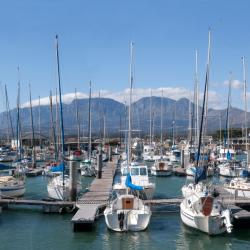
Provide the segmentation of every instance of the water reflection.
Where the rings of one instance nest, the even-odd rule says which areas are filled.
[[[229,250],[234,249],[241,250],[246,249],[250,249],[249,245],[250,237],[250,231],[246,230],[244,232],[240,230],[235,232],[231,234],[225,233],[220,235],[214,236],[210,236],[197,230],[190,228],[185,225],[181,223],[180,230],[177,237],[176,244],[176,249],[180,250],[187,249],[193,250],[222,249]]]

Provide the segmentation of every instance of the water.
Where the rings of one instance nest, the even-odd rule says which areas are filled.
[[[175,211],[165,213],[165,209],[154,209],[150,224],[147,230],[143,232],[116,233],[108,230],[103,217],[99,218],[92,232],[73,232],[73,226],[70,221],[74,214],[43,214],[41,208],[21,207],[4,210],[0,217],[0,249],[36,250],[40,250],[44,249],[48,250],[89,249],[122,249],[126,250],[131,249],[141,250],[150,249],[200,249],[234,249],[241,250],[250,249],[250,229],[235,229],[232,234],[225,234],[217,236],[209,236],[201,232],[188,228],[182,224],[179,213]],[[156,190],[155,197],[160,198],[180,196],[180,188],[186,182],[186,178],[173,176],[171,177],[161,178],[151,177],[156,183]],[[47,179],[42,176],[27,179],[27,190],[25,194],[25,198],[45,198],[47,195],[46,187]],[[84,190],[88,186],[92,179],[90,178],[83,178],[83,186]]]

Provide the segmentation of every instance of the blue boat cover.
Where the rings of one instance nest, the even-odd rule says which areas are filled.
[[[207,175],[207,169],[204,165],[204,167],[198,167],[196,168],[195,177],[195,184],[196,184],[201,181],[206,179]]]
[[[128,172],[126,179],[126,183],[125,181],[126,186],[130,188],[131,189],[136,190],[140,190],[138,191],[145,189],[141,186],[140,186],[132,184],[132,181],[131,176]]]
[[[53,166],[51,167],[51,171],[54,172],[61,172],[59,171],[63,172],[64,170],[64,163],[59,164],[61,165]]]
[[[231,160],[232,158],[230,153],[228,149],[227,153],[226,158],[227,156],[227,160]]]
[[[5,170],[15,168],[15,167],[10,166],[3,164],[0,163],[0,170]]]

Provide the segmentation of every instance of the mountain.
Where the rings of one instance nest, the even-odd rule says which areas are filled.
[[[94,135],[102,137],[105,133],[106,137],[111,136],[118,135],[127,129],[127,109],[125,105],[112,99],[106,98],[93,98],[91,103],[92,117],[92,130]],[[169,98],[154,97],[154,95],[151,100],[152,112],[152,118],[153,134],[159,134],[161,122],[161,101],[163,106],[163,134],[171,137],[173,120],[175,121],[175,133],[178,134],[187,131],[189,122],[189,100],[183,97],[177,101]],[[134,136],[145,136],[149,135],[150,119],[150,97],[144,97],[132,104],[132,124]],[[63,104],[63,110],[65,133],[67,135],[77,135],[76,99],[69,104]],[[208,120],[207,131],[213,131],[221,127],[225,129],[226,119],[226,110],[218,110],[208,109]],[[78,99],[78,104],[79,116],[81,135],[87,136],[88,130],[88,99]],[[40,125],[42,134],[49,135],[51,130],[51,117],[50,106],[40,106]],[[230,108],[230,127],[242,127],[242,121],[244,121],[244,111],[236,108]],[[20,110],[22,133],[31,131],[30,126],[30,108],[23,108]],[[0,137],[6,136],[7,131],[11,132],[10,123],[6,112],[2,112],[0,115],[1,126],[0,131]],[[35,130],[39,133],[39,106],[33,107],[33,115]],[[10,112],[12,120],[14,134],[15,134],[17,121],[16,116],[17,110],[13,108]],[[53,119],[55,124],[58,124],[57,107],[53,104]],[[249,112],[247,115],[249,124]],[[201,107],[200,112],[201,115]]]

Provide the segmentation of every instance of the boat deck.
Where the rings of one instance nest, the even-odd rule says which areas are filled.
[[[43,174],[44,170],[43,168],[35,168],[31,170],[27,172],[26,171],[26,176],[29,177],[33,177],[38,176]]]

